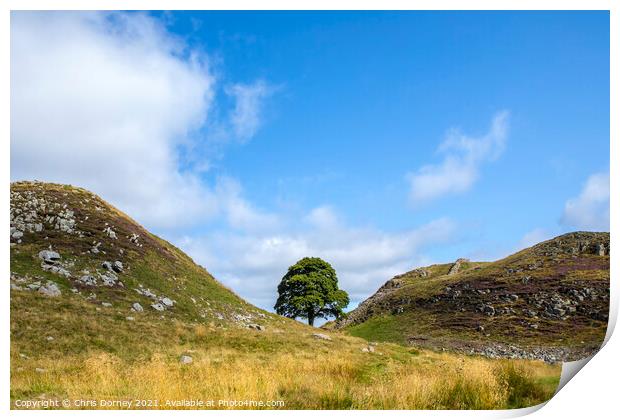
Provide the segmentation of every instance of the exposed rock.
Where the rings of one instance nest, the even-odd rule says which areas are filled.
[[[123,265],[121,261],[114,261],[113,265],[112,263],[112,268],[115,272],[120,273],[124,270]]]
[[[38,255],[41,260],[46,264],[51,265],[55,264],[60,260],[60,256],[58,252],[53,251],[49,250],[41,250]]]
[[[155,303],[151,305],[152,308],[158,311],[163,311],[165,310],[165,306],[160,303]]]
[[[109,271],[112,271],[112,264],[108,261],[104,261],[101,266],[105,269]]]
[[[496,312],[495,308],[493,306],[486,304],[479,304],[476,309],[480,312],[483,312],[485,315],[490,316],[494,316]]]
[[[187,355],[182,355],[179,360],[181,364],[191,364],[193,361],[192,357]]]
[[[156,299],[158,297],[149,289],[143,289],[141,285],[139,289],[134,289],[136,292],[142,295],[152,299]]]
[[[102,302],[102,306],[107,307],[112,307],[112,304],[108,302]]]
[[[115,230],[114,232],[110,226],[107,226],[103,231],[107,236],[113,239],[117,239],[117,234],[116,236]]]
[[[82,275],[78,280],[78,282],[86,286],[97,286],[97,280],[94,276],[90,275]]]
[[[26,286],[29,290],[34,291],[38,290],[41,286],[41,282],[39,281],[31,283]]]
[[[126,320],[130,321],[134,321],[135,319],[135,318],[131,316],[127,316],[126,319]]]
[[[170,298],[166,297],[164,297],[160,300],[160,304],[161,303],[167,307],[171,307],[175,304],[173,302]]]
[[[448,275],[453,275],[458,273],[461,269],[463,263],[465,263],[469,262],[469,260],[464,258],[460,258],[455,261],[455,262],[451,267],[448,272]]]
[[[329,336],[325,334],[321,333],[313,333],[312,336],[313,337],[317,339],[323,340],[332,341],[332,338]]]
[[[138,234],[134,233],[129,237],[129,241],[139,247],[141,247],[142,246],[139,241],[140,236]]]
[[[261,325],[257,324],[248,324],[247,327],[251,329],[255,329],[260,331],[264,331],[265,329],[265,327]]]
[[[106,286],[110,287],[115,286],[118,280],[118,277],[112,272],[107,272],[103,274],[98,275],[102,281],[104,286]]]
[[[132,310],[136,311],[137,312],[143,312],[143,308],[141,304],[137,302],[136,302],[132,304]]]
[[[49,265],[44,262],[43,262],[41,266],[41,267],[44,271],[48,271],[68,278],[71,277],[71,273],[68,270],[61,266],[57,265]]]
[[[56,297],[61,295],[61,292],[56,283],[49,281],[48,280],[47,284],[38,288],[38,292],[48,297]]]

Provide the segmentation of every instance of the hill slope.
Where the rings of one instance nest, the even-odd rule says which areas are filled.
[[[131,219],[90,192],[70,186],[33,182],[11,183],[11,293],[11,399],[13,408],[358,408],[513,408],[539,404],[552,396],[559,379],[560,366],[534,361],[493,360],[415,349],[391,343],[375,343],[337,331],[326,334],[298,322],[255,308],[228,290],[177,248],[146,231]],[[258,402],[263,405],[235,405],[240,401]],[[68,406],[59,405],[62,400],[70,401]]]
[[[502,357],[541,358],[548,360],[573,360],[583,358],[600,347],[606,331],[609,305],[609,233],[576,232],[566,234],[524,250],[494,263],[477,263],[459,259],[456,263],[419,268],[389,280],[372,296],[361,304],[344,319],[330,326],[370,340],[379,340],[435,348],[445,348]]]
[[[13,290],[28,290],[45,294],[49,287],[53,291],[49,293],[74,294],[91,303],[114,309],[127,316],[140,312],[190,321],[204,320],[225,323],[249,324],[267,318],[271,315],[251,306],[215,280],[205,269],[197,265],[186,255],[172,245],[151,234],[127,216],[86,190],[64,185],[19,182],[11,185],[11,284]]]

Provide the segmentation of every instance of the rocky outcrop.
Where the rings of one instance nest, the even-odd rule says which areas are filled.
[[[593,349],[601,343],[594,336],[604,337],[609,310],[609,233],[576,232],[552,239],[493,263],[472,263],[461,258],[451,265],[426,267],[393,278],[346,316],[327,327],[344,328],[364,323],[376,317],[391,317],[389,324],[399,331],[394,336],[431,331],[427,339],[418,341],[417,345],[429,345],[444,337],[462,338],[479,353],[502,355],[502,347],[489,347],[482,344],[510,338],[511,345],[525,348],[523,344],[539,343],[542,352],[527,353],[527,357],[542,357],[548,360],[560,360],[568,354],[583,354],[569,351],[574,348],[558,347],[563,341],[584,342],[583,348]],[[448,342],[445,348],[450,348],[455,344]],[[514,352],[519,358],[526,353]],[[405,335],[401,340],[410,340]]]
[[[459,273],[461,270],[462,265],[469,262],[469,260],[464,258],[460,258],[455,261],[455,262],[450,268],[448,272],[449,277],[450,276]]]
[[[373,295],[364,301],[354,310],[350,312],[344,317],[334,322],[337,328],[345,328],[348,326],[358,324],[364,322],[372,316],[381,312],[391,305],[383,300],[393,292],[406,284],[406,280],[414,278],[421,279],[427,278],[430,274],[428,270],[424,268],[418,268],[404,274],[395,276],[378,289]]]
[[[46,284],[38,288],[38,293],[48,297],[56,297],[61,295],[61,292],[57,285],[53,282],[49,281]]]

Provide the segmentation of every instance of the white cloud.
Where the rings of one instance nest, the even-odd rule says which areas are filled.
[[[235,84],[226,88],[226,93],[235,98],[235,106],[231,116],[231,123],[233,131],[238,138],[243,141],[254,136],[260,125],[260,112],[262,101],[272,93],[273,88],[263,81],[260,80],[252,84]]]
[[[455,130],[450,131],[447,137],[440,145],[438,151],[446,156],[441,163],[423,166],[415,172],[407,175],[411,187],[410,194],[411,201],[415,205],[431,201],[446,195],[467,192],[479,178],[480,166],[485,162],[493,161],[499,157],[504,149],[508,131],[508,121],[509,115],[507,111],[502,111],[495,115],[488,133],[481,137],[475,138],[463,134]]]
[[[602,231],[609,231],[610,219],[610,186],[609,173],[595,173],[588,178],[583,188],[578,196],[569,200],[566,202],[563,215],[561,219],[561,223],[576,229]]]
[[[334,209],[329,206],[322,206],[313,209],[304,219],[311,225],[320,230],[326,230],[335,229],[339,226],[340,222],[338,215],[335,213]]]
[[[223,177],[218,180],[215,190],[216,195],[228,223],[232,228],[247,231],[259,231],[272,230],[279,225],[279,220],[276,215],[267,213],[255,208],[253,205],[243,198],[241,185],[235,179]]]
[[[215,104],[216,81],[209,70],[208,57],[187,47],[182,40],[169,33],[159,20],[140,13],[53,12],[13,12],[11,18],[11,180],[36,179],[78,185],[92,190],[151,228],[169,228],[197,224],[225,211],[233,224],[254,223],[252,210],[230,188],[230,181],[216,191],[204,184],[200,174],[209,168],[208,154],[202,152],[207,141],[197,135],[204,127],[219,124],[208,119]],[[260,123],[260,102],[269,89],[264,81],[251,86],[236,85],[233,91],[238,103],[228,122],[246,140],[254,134]],[[220,193],[226,194],[224,201],[215,195]]]
[[[201,237],[185,237],[178,242],[196,260],[207,267],[221,280],[257,305],[270,309],[275,301],[277,285],[289,266],[305,256],[318,256],[330,262],[338,272],[340,286],[348,291],[354,303],[367,297],[392,276],[429,262],[422,253],[425,247],[451,241],[455,230],[455,224],[447,219],[439,219],[414,230],[396,233],[389,233],[370,228],[356,228],[343,225],[327,206],[312,210],[306,217],[294,218],[306,221],[303,226],[295,225],[277,229],[272,232],[217,233]]]
[[[37,179],[75,184],[94,190],[138,219],[152,226],[165,226],[210,215],[215,211],[215,201],[194,175],[180,172],[176,149],[186,140],[190,132],[202,126],[212,103],[214,83],[204,57],[185,51],[182,43],[170,35],[153,19],[141,14],[60,13],[12,13],[11,26],[11,179]]]

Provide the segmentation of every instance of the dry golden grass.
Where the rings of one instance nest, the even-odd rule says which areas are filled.
[[[177,357],[158,352],[146,360],[130,363],[107,353],[91,354],[82,359],[15,359],[11,381],[13,399],[40,398],[95,399],[158,400],[158,408],[175,408],[165,402],[191,399],[215,402],[215,408],[227,408],[218,405],[219,400],[284,401],[284,408],[295,409],[489,409],[538,404],[552,396],[559,368],[538,362],[514,361],[495,361],[474,357],[464,357],[447,353],[439,354],[424,351],[416,354],[398,352],[395,348],[385,348],[389,355],[359,353],[359,348],[347,348],[346,343],[344,350],[294,353],[278,352],[267,355],[220,348],[187,352],[180,348],[174,354],[191,354],[194,361],[188,365],[180,364]],[[47,371],[40,373],[34,369],[43,365]]]
[[[146,408],[180,408],[166,405],[166,401],[191,400],[214,401],[214,408],[224,408],[217,401],[283,401],[285,406],[263,408],[314,409],[496,409],[522,407],[541,403],[552,397],[559,379],[560,366],[530,361],[504,361],[419,350],[394,344],[378,343],[375,353],[365,353],[360,350],[368,345],[367,341],[342,332],[330,331],[331,341],[318,340],[312,336],[317,330],[291,320],[279,319],[265,320],[266,331],[258,331],[229,324],[193,323],[178,319],[163,319],[149,312],[133,313],[134,321],[127,321],[124,314],[113,307],[96,311],[94,305],[68,293],[62,300],[43,299],[27,292],[14,293],[11,298],[11,400],[15,409],[18,401],[73,400],[157,400],[159,405]],[[185,366],[179,362],[180,355],[190,355],[194,362]]]

